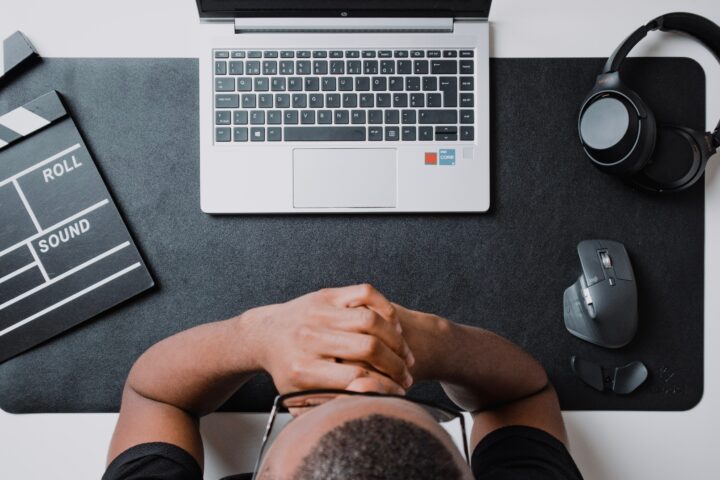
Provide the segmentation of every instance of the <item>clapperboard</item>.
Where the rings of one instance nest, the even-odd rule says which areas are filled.
[[[58,93],[53,91],[0,117],[0,363],[151,287],[153,281],[112,199],[76,126],[66,110]]]

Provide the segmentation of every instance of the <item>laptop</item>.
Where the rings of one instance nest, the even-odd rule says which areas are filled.
[[[489,124],[489,32],[488,17],[491,0],[364,0],[303,1],[299,0],[197,0],[200,18],[216,34],[208,35],[200,61],[200,179],[202,211],[213,214],[459,212],[486,212],[490,204]]]

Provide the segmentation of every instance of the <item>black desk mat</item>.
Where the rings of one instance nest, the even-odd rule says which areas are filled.
[[[154,342],[193,325],[225,318],[257,305],[282,301],[318,288],[370,281],[396,302],[499,332],[526,348],[545,365],[557,389],[564,409],[682,410],[691,408],[702,398],[703,359],[704,193],[702,183],[677,197],[654,197],[639,193],[596,171],[584,157],[576,136],[576,114],[604,59],[492,59],[492,205],[490,213],[477,215],[245,216],[210,216],[200,212],[198,172],[198,67],[195,59],[47,59],[4,88],[0,96],[0,111],[6,111],[52,89],[60,90],[97,160],[98,166],[157,282],[156,288],[41,346],[0,365],[0,408],[12,412],[94,412],[118,410],[123,382],[134,360]],[[575,247],[579,240],[598,237],[618,240],[627,245],[639,282],[641,324],[636,339],[626,348],[612,352],[585,343],[566,333],[562,318],[562,293],[580,273]],[[705,79],[701,67],[688,59],[635,59],[629,62],[625,77],[646,99],[659,119],[701,128],[705,117]],[[625,397],[592,391],[571,374],[569,360],[572,353],[611,367],[642,359],[650,370],[650,379],[635,394]],[[225,409],[255,411],[267,409],[275,392],[267,377],[258,377],[239,391]],[[440,400],[442,395],[436,383],[416,386],[415,394]]]

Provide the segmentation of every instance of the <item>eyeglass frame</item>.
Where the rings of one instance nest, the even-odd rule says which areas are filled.
[[[300,391],[292,392],[281,395],[277,395],[274,400],[273,404],[263,437],[262,443],[254,466],[252,479],[256,480],[264,453],[268,445],[268,441],[280,407],[286,400],[297,397],[308,395],[323,395],[332,394],[348,396],[378,398],[394,398],[407,401],[422,407],[430,407],[450,415],[455,418],[459,419],[461,428],[464,456],[466,463],[470,463],[468,443],[464,416],[461,411],[450,409],[432,402],[410,398],[400,395],[375,392],[361,392],[336,389],[311,389]]]

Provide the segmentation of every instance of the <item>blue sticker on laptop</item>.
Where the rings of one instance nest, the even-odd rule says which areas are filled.
[[[439,165],[455,165],[456,161],[456,153],[455,149],[439,149]]]

